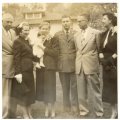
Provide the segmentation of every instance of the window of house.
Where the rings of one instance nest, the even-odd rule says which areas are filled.
[[[26,15],[26,19],[33,19],[33,14],[31,13],[27,14]]]
[[[40,18],[38,19],[42,18],[42,17],[41,13],[34,13],[34,18]]]

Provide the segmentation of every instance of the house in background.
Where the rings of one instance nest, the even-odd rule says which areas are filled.
[[[58,14],[52,13],[47,13],[49,14],[46,13],[45,17],[43,19],[46,21],[50,22],[51,26],[51,34],[53,34],[57,32],[58,31],[62,30],[61,19],[62,16]],[[77,24],[77,19],[76,18],[78,17],[72,16],[71,15],[72,23],[72,27],[74,30],[78,30],[79,28]]]
[[[33,27],[38,27],[43,18],[44,18],[45,14],[45,10],[32,10],[30,11],[25,11],[23,12],[24,20],[28,22],[29,22],[30,26]]]
[[[32,28],[37,30],[42,20],[44,20],[50,22],[51,28],[51,34],[53,35],[58,31],[62,29],[61,20],[61,18],[62,16],[58,14],[54,13],[50,13],[46,11],[41,9],[41,10],[24,11],[23,13],[24,19],[20,20],[17,20],[17,18],[15,24],[17,24],[23,21],[27,21],[30,25]],[[77,23],[76,17],[71,17],[73,22],[73,28],[74,30],[78,30],[79,29]]]

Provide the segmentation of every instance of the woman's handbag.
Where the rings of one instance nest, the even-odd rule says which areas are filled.
[[[13,86],[15,91],[14,92],[16,91],[16,94],[23,95],[24,95],[30,91],[30,90],[24,82],[23,80],[22,83],[18,83],[16,79],[15,80],[14,82],[15,82],[14,86]]]

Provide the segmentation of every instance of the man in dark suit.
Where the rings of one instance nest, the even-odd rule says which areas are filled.
[[[58,63],[59,75],[62,86],[63,92],[63,98],[64,110],[67,112],[69,112],[71,107],[72,112],[73,111],[77,111],[78,102],[77,87],[75,72],[75,59],[76,53],[75,46],[73,38],[74,38],[75,31],[71,29],[72,23],[71,18],[68,16],[63,16],[62,19],[62,27],[63,29],[55,34],[55,37],[58,39],[59,43],[59,48],[60,46],[59,53],[60,53]],[[71,92],[71,103],[70,100],[70,90]]]

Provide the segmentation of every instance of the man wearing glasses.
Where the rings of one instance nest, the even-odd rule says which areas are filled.
[[[79,16],[78,17],[77,19],[80,30],[80,31],[75,34],[75,38],[76,52],[76,71],[77,77],[78,93],[80,113],[81,116],[84,116],[88,114],[89,112],[88,107],[87,109],[88,87],[91,92],[91,97],[93,102],[93,106],[97,117],[102,117],[103,115],[102,99],[100,91],[100,87],[99,72],[99,61],[98,57],[99,47],[100,46],[99,41],[99,31],[92,28],[88,26],[90,17],[89,16],[88,14],[83,14]]]

